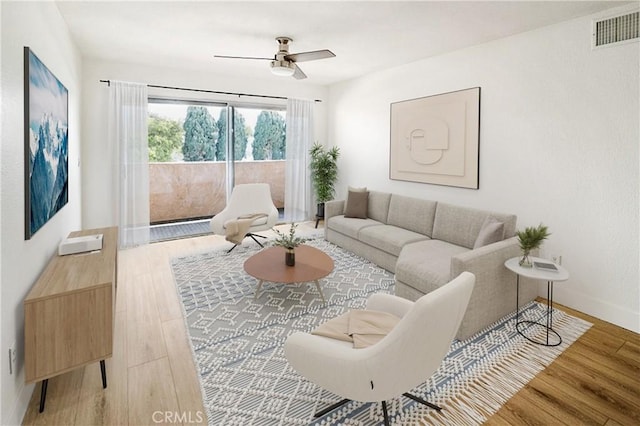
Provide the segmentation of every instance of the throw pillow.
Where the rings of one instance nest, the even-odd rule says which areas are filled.
[[[367,219],[368,201],[368,191],[360,192],[349,191],[346,203],[345,212],[345,217]]]
[[[489,216],[485,220],[477,237],[473,247],[474,249],[496,242],[503,240],[504,236],[504,223],[497,220],[496,218]]]
[[[349,186],[348,189],[348,191],[353,192],[367,192],[367,188],[366,187],[358,188]]]

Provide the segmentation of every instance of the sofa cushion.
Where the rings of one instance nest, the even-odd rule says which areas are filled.
[[[396,280],[411,286],[425,294],[436,289],[450,281],[451,259],[455,255],[469,251],[469,249],[440,240],[426,240],[408,244],[403,248],[398,258],[395,271]]]
[[[388,215],[389,205],[391,197],[391,193],[385,193],[373,191],[369,191],[368,208],[368,212],[367,216],[372,219],[386,224]]]
[[[496,242],[504,240],[504,223],[499,221],[492,216],[488,216],[485,220],[479,233],[474,244],[473,249],[475,249]]]
[[[421,234],[391,225],[381,225],[383,226],[368,227],[361,229],[358,235],[361,242],[363,242],[398,257],[403,247],[403,246],[409,243],[429,239],[426,236]]]
[[[379,226],[384,225],[377,221],[370,219],[347,218],[342,215],[330,217],[327,223],[328,228],[355,239],[358,239],[358,235],[361,229],[372,226]]]
[[[393,225],[413,231],[431,237],[433,228],[433,224],[437,203],[432,201],[392,194],[389,206],[389,212],[387,222],[389,225]]]
[[[515,231],[516,216],[457,206],[439,202],[437,205],[433,228],[433,233],[432,238],[444,241],[468,248],[472,248],[483,224],[487,217],[491,216],[504,223],[504,238],[508,238],[514,235]]]
[[[345,211],[344,216],[350,218],[356,218],[365,219],[367,218],[368,202],[368,191],[353,191],[349,190],[348,195],[346,202]]]

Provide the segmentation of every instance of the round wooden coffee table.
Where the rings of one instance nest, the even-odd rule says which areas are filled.
[[[313,281],[317,288],[324,303],[326,303],[319,281],[334,270],[334,262],[327,254],[313,247],[305,245],[301,245],[295,248],[295,266],[289,266],[285,265],[285,249],[278,246],[269,247],[252,256],[244,262],[244,268],[246,273],[259,280],[254,299],[257,298],[264,281],[288,284],[293,284]]]

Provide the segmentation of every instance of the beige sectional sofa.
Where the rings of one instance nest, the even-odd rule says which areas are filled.
[[[476,274],[476,284],[457,338],[465,339],[516,309],[516,291],[515,276],[503,266],[507,259],[520,255],[520,251],[515,234],[517,219],[515,215],[478,210],[434,201],[369,190],[366,218],[345,217],[346,201],[340,200],[327,202],[325,206],[325,236],[327,240],[359,255],[394,273],[396,284],[396,295],[413,300],[447,283],[465,270]],[[496,223],[501,231],[498,241],[475,248],[478,236],[486,222]],[[537,296],[537,284],[520,282],[520,305],[532,300]]]

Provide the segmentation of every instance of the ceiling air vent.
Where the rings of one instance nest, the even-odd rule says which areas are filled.
[[[640,24],[640,12],[635,12],[602,19],[594,20],[593,25],[593,48],[597,48],[637,40],[640,38],[639,30]]]

